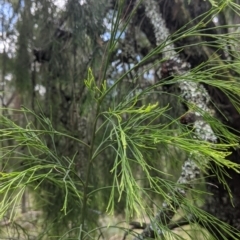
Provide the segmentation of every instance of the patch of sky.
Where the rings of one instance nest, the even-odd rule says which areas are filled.
[[[112,33],[113,29],[113,25],[116,20],[116,18],[114,16],[114,12],[115,11],[111,10],[106,14],[106,16],[103,20],[103,24],[106,30],[106,32],[105,33],[101,35],[101,38],[105,41],[106,41],[110,40]],[[116,34],[115,39],[124,39],[125,37],[125,33],[119,30],[117,30]]]
[[[148,81],[150,82],[154,81],[155,77],[154,76],[155,72],[154,69],[152,69],[148,70],[148,71],[144,73],[143,77]]]
[[[14,25],[17,21],[17,16],[14,12],[12,5],[4,0],[0,0],[0,22],[1,20],[0,28],[0,32],[11,31],[14,29]]]
[[[46,88],[43,86],[39,84],[38,83],[35,87],[35,91],[36,91],[42,96],[44,96],[46,92]]]

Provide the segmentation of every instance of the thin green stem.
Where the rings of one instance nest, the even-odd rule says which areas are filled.
[[[86,212],[87,207],[88,193],[88,187],[90,178],[90,174],[93,158],[92,159],[93,154],[93,150],[95,139],[95,135],[98,118],[101,104],[101,101],[98,101],[97,106],[96,114],[94,123],[93,128],[90,147],[89,149],[88,162],[86,174],[86,180],[84,185],[83,196],[82,214],[81,219],[82,228],[84,229],[84,226],[86,218],[87,210]],[[80,238],[81,240],[84,239],[84,231],[82,231],[80,235],[81,235]]]

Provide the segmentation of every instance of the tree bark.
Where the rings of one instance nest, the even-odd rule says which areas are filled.
[[[239,192],[240,175],[232,170],[226,169],[226,181],[232,194],[230,196],[225,186],[219,182],[217,176],[212,176],[211,178],[207,178],[207,190],[210,194],[207,196],[205,204],[203,207],[204,210],[220,220],[228,224],[237,230],[232,236],[224,236],[231,240],[235,235],[235,239],[240,229],[240,190]],[[189,28],[194,27],[194,24],[205,16],[199,18],[200,14],[205,14],[211,7],[209,1],[200,0],[192,1],[188,4],[189,1],[181,0],[158,0],[159,11],[162,15],[171,34],[173,34],[185,25]],[[215,42],[210,36],[204,37],[194,36],[175,41],[175,47],[182,47],[181,56],[189,62],[193,68],[208,60],[213,53],[214,54],[218,47],[211,43],[211,47],[195,44],[197,42],[208,41]],[[209,85],[205,84],[205,86],[211,96],[212,100],[220,111],[224,113],[225,117],[222,116],[222,114],[218,114],[219,119],[228,126],[230,130],[237,134],[237,131],[240,131],[240,115],[231,102],[226,94],[219,90]],[[146,35],[150,43],[154,46],[158,45],[153,26],[146,13],[146,8],[142,7],[137,10],[136,23],[141,20],[141,29]],[[201,225],[208,229],[211,234],[215,236],[217,240],[226,239],[216,226],[213,226],[211,223],[207,224],[200,223]],[[230,160],[240,164],[240,151],[237,149],[232,149],[232,153],[229,157]],[[214,23],[210,20],[205,26],[205,33],[210,34],[220,34],[216,29],[206,29],[214,27]],[[220,62],[227,59],[227,57],[223,50],[218,50],[217,55]],[[205,20],[209,20],[209,16],[205,17]],[[209,172],[210,176],[214,172]],[[228,81],[227,76],[224,80]],[[197,21],[192,19],[194,19],[198,17]],[[217,167],[213,165],[212,168]]]

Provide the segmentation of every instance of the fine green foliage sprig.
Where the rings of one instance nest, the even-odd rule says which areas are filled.
[[[38,118],[41,122],[42,126],[46,128],[42,130],[38,130],[34,128],[33,124],[29,122],[25,128],[18,125],[8,118],[1,116],[0,122],[1,126],[0,133],[2,137],[0,140],[3,146],[1,150],[1,162],[4,163],[2,171],[0,174],[1,184],[1,192],[4,196],[1,202],[0,211],[1,219],[10,210],[9,219],[13,220],[16,213],[16,207],[20,204],[23,193],[27,187],[33,189],[34,192],[41,194],[41,187],[45,184],[52,184],[59,187],[65,196],[65,199],[62,208],[62,210],[66,216],[68,209],[69,201],[78,201],[81,205],[82,197],[82,192],[78,190],[82,188],[82,181],[76,181],[76,174],[71,162],[75,160],[63,156],[59,156],[56,151],[52,151],[47,145],[44,138],[48,136],[55,137],[66,137],[66,134],[62,134],[54,130],[48,119],[42,116]],[[27,115],[34,113],[27,109],[20,111]],[[13,170],[8,168],[12,165]],[[24,153],[22,149],[26,150]]]

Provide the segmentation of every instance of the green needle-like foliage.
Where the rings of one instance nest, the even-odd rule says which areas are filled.
[[[127,224],[136,218],[144,238],[140,238],[134,230],[128,232],[133,239],[147,239],[143,233],[149,228],[156,239],[185,239],[184,233],[193,239],[193,235],[182,227],[184,225],[201,232],[204,239],[219,238],[239,239],[238,230],[221,219],[209,213],[203,206],[211,193],[207,193],[206,188],[213,177],[219,182],[234,206],[234,188],[227,183],[240,174],[240,166],[238,161],[233,161],[231,156],[239,150],[239,129],[237,129],[240,111],[239,52],[236,46],[239,42],[239,34],[230,31],[237,24],[211,26],[212,18],[233,11],[237,15],[240,9],[239,4],[228,1],[203,1],[208,11],[195,17],[194,8],[190,12],[193,1],[185,1],[179,11],[183,11],[182,22],[176,24],[161,22],[154,25],[154,11],[160,11],[161,3],[151,0],[155,4],[160,4],[159,8],[151,7],[152,14],[148,13],[147,2],[139,1],[131,4],[127,1],[114,1],[109,5],[107,1],[97,1],[95,6],[90,2],[67,1],[66,8],[56,11],[52,2],[38,0],[39,8],[31,12],[32,2],[28,1],[22,12],[22,23],[18,25],[19,33],[15,69],[14,89],[22,106],[2,107],[0,119],[0,162],[1,166],[0,179],[0,219],[7,219],[11,224],[9,236],[14,234],[14,228],[18,233],[18,239],[31,239],[31,234],[18,223],[18,218],[23,215],[20,209],[28,196],[28,208],[41,212],[40,217],[34,223],[37,234],[34,239],[109,239],[103,235],[112,231],[121,230],[122,235],[129,230],[125,225],[104,224],[111,215],[117,219],[120,214]],[[182,87],[189,83],[206,89],[210,101],[206,100],[209,111],[187,98]],[[196,121],[202,122],[212,130],[216,141],[200,137],[206,133],[206,128],[197,128]],[[30,65],[29,45],[40,54],[39,58],[48,52],[45,59],[35,59]],[[184,125],[182,120],[194,113],[197,117],[193,121]],[[156,25],[170,30],[159,35]],[[129,46],[127,54],[131,55],[125,64],[124,47]],[[174,59],[171,54],[177,59],[171,70],[166,64]],[[53,19],[55,15],[59,17],[58,21],[63,23],[56,28]],[[166,10],[178,19],[178,12],[170,11],[166,2]],[[161,21],[165,16],[159,12],[156,21]],[[37,93],[37,87],[45,89],[45,94]],[[103,41],[105,32],[110,34],[109,40]],[[68,32],[66,39],[55,37]],[[0,67],[1,72],[10,71],[9,68]],[[180,234],[173,230],[178,227],[183,229]],[[47,35],[40,36],[48,26]],[[188,68],[183,63],[188,62],[193,66]],[[35,48],[34,44],[42,44],[41,48]],[[144,15],[142,22],[138,23],[139,17]],[[21,66],[21,56],[24,64],[32,66]],[[221,57],[228,51],[228,58]],[[25,39],[27,33],[31,33],[28,40]],[[227,50],[225,46],[231,46],[232,50]],[[153,71],[154,81],[150,80]],[[3,88],[2,93],[8,92]],[[2,86],[8,86],[5,82]]]

